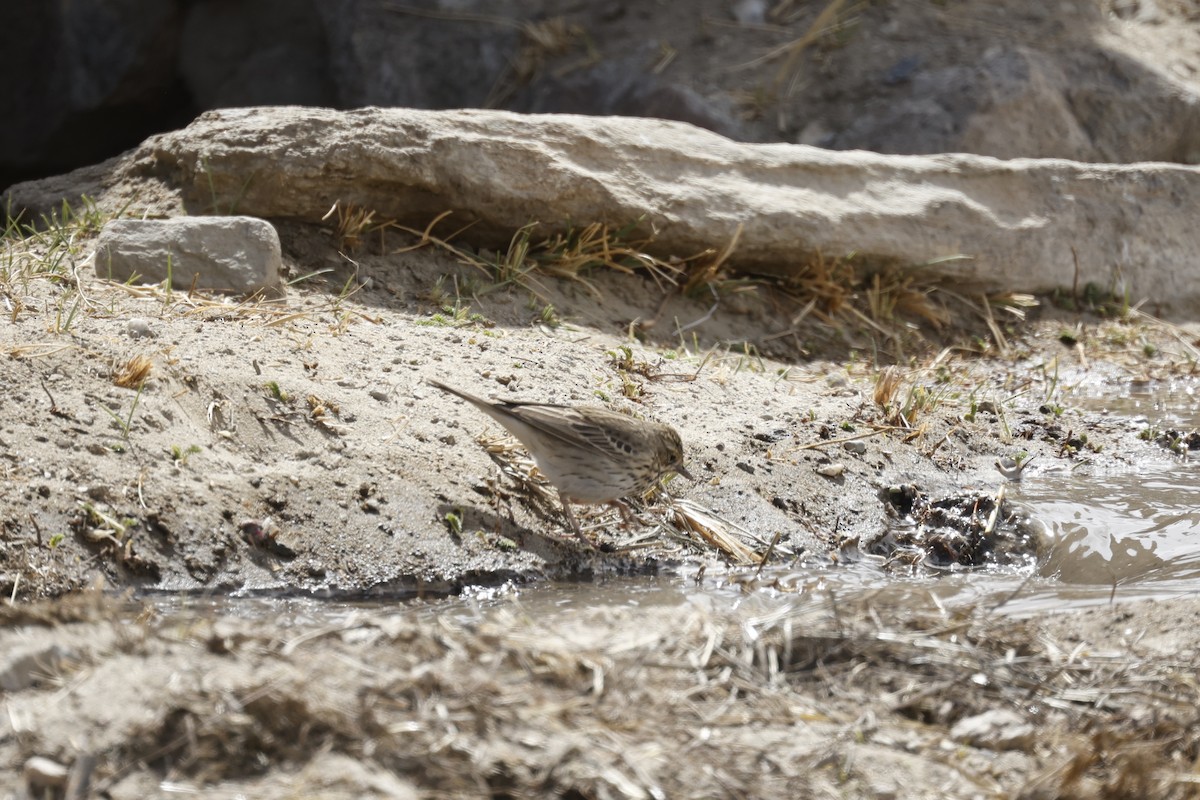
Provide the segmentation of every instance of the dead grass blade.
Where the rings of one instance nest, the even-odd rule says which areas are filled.
[[[717,515],[709,509],[691,500],[680,498],[673,500],[671,508],[675,518],[675,527],[691,535],[690,539],[716,550],[736,566],[761,566],[772,551],[791,555],[790,549],[779,545],[777,541],[766,541],[747,530]],[[754,542],[753,546],[746,542]]]
[[[493,436],[482,434],[476,437],[476,442],[482,446],[503,475],[507,477],[518,489],[520,493],[533,502],[542,517],[554,514],[558,501],[557,494],[551,485],[537,469],[536,464],[515,439],[507,436]]]
[[[786,83],[790,83],[789,78],[794,75],[794,68],[799,58],[806,49],[826,35],[837,30],[846,23],[838,22],[837,17],[846,0],[832,0],[819,14],[801,37],[774,48],[762,56],[732,67],[731,71],[736,71],[756,68],[786,55],[786,59],[777,72],[773,85],[776,93]]]
[[[682,293],[688,296],[694,296],[699,289],[711,287],[715,288],[728,281],[727,277],[722,274],[723,267],[736,248],[744,229],[743,223],[739,223],[737,228],[727,245],[711,260],[703,260],[697,257],[694,263],[686,269]]]
[[[74,349],[76,345],[62,345],[55,343],[32,343],[26,344],[9,346],[6,351],[10,357],[18,359],[28,359],[49,357],[58,353]]]

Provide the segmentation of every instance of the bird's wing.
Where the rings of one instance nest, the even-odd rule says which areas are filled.
[[[592,421],[573,407],[553,404],[512,403],[509,409],[526,423],[547,435],[572,446],[584,446],[600,457],[611,459],[621,451],[630,452],[633,446],[626,442],[615,440],[609,431]]]

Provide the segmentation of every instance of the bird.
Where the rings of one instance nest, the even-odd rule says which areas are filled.
[[[1037,454],[1027,457],[1022,457],[1015,459],[1007,457],[1000,458],[995,461],[995,466],[1005,479],[1012,482],[1017,482],[1021,481],[1025,470],[1032,461],[1037,458]]]
[[[582,531],[570,504],[613,504],[628,514],[622,498],[643,493],[672,471],[694,481],[685,467],[682,441],[677,431],[669,425],[636,419],[604,408],[515,401],[492,402],[429,378],[430,385],[465,400],[495,420],[524,445],[547,480],[558,490],[565,514],[575,535],[590,548],[594,546]]]

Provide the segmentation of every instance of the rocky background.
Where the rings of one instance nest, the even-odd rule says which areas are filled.
[[[0,187],[90,164],[132,147],[153,133],[180,128],[204,110],[237,106],[291,104],[340,108],[395,106],[431,109],[483,107],[521,111],[648,116],[692,122],[739,140],[798,142],[834,149],[867,149],[887,153],[967,152],[1002,157],[1048,157],[1111,162],[1164,161],[1195,163],[1200,157],[1196,83],[1200,49],[1196,4],[1181,0],[961,1],[942,3],[715,0],[649,3],[488,0],[390,2],[383,0],[96,0],[85,3],[20,3],[8,9],[0,43],[6,76],[0,100],[11,115],[0,129]]]

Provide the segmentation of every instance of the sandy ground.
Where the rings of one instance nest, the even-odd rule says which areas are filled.
[[[1043,543],[1006,508],[986,536],[983,522],[1005,482],[995,462],[1037,455],[1029,469],[1096,474],[1173,458],[1140,422],[1072,407],[1067,390],[1080,382],[1145,380],[1187,373],[1195,347],[1184,330],[1136,319],[1013,325],[1000,344],[969,328],[928,335],[960,342],[947,347],[883,337],[868,325],[801,323],[788,337],[771,337],[798,302],[768,288],[703,303],[645,275],[594,274],[586,282],[530,276],[523,286],[505,286],[438,250],[391,254],[404,240],[358,254],[355,275],[341,268],[293,286],[284,303],[239,303],[98,281],[84,264],[89,236],[81,231],[68,247],[35,240],[6,284],[11,312],[3,330],[0,382],[10,412],[0,424],[4,559],[0,564],[0,593],[18,599],[52,596],[91,585],[98,575],[113,585],[163,590],[405,595],[548,577],[657,571],[665,566],[757,564],[775,538],[771,561],[832,557],[855,545],[886,556],[911,543],[945,563],[977,564],[1036,556]],[[485,396],[601,405],[670,424],[680,430],[695,484],[678,478],[642,507],[640,525],[626,529],[615,510],[586,509],[585,526],[599,548],[589,551],[570,538],[553,494],[529,482],[528,465],[484,415],[424,383],[433,376]],[[280,226],[293,278],[345,261],[325,231]],[[904,517],[928,523],[929,538],[897,543],[888,533]],[[879,369],[874,358],[912,358],[904,367]],[[40,271],[52,258],[75,264],[65,272]]]
[[[1028,468],[1089,474],[1151,468],[1173,457],[1163,431],[1071,404],[1071,388],[1170,379],[1193,370],[1196,333],[1131,315],[1103,320],[1047,308],[1040,322],[1005,322],[1001,339],[968,327],[888,339],[866,325],[801,323],[789,337],[771,338],[794,303],[768,287],[702,303],[644,276],[610,275],[500,287],[442,252],[363,248],[351,270],[325,230],[280,226],[292,278],[335,264],[337,270],[292,286],[285,304],[247,304],[98,282],[85,266],[90,230],[23,240],[6,274],[0,385],[8,412],[0,426],[0,588],[9,600],[0,652],[0,765],[8,791],[73,797],[66,783],[86,779],[112,797],[147,797],[199,786],[206,796],[774,796],[805,791],[815,796],[1189,796],[1196,754],[1194,686],[1180,669],[1196,657],[1192,603],[1147,604],[1016,623],[975,611],[809,605],[753,615],[754,604],[679,603],[650,609],[608,600],[560,614],[528,610],[520,593],[473,616],[415,617],[403,608],[365,608],[340,620],[286,622],[270,609],[164,607],[113,600],[111,589],[398,597],[542,580],[697,570],[736,578],[764,555],[771,564],[835,563],[877,553],[903,575],[921,563],[1011,563],[1034,572],[1051,545],[1005,501],[987,524],[1005,483],[995,461],[1037,454]],[[592,551],[572,540],[556,507],[532,494],[519,456],[482,415],[423,384],[431,376],[495,396],[604,404],[677,426],[697,482],[673,481],[625,529],[615,511],[585,512]],[[712,533],[726,533],[741,549],[714,547]],[[101,582],[110,594],[72,593]],[[901,355],[900,369],[872,365]]]

